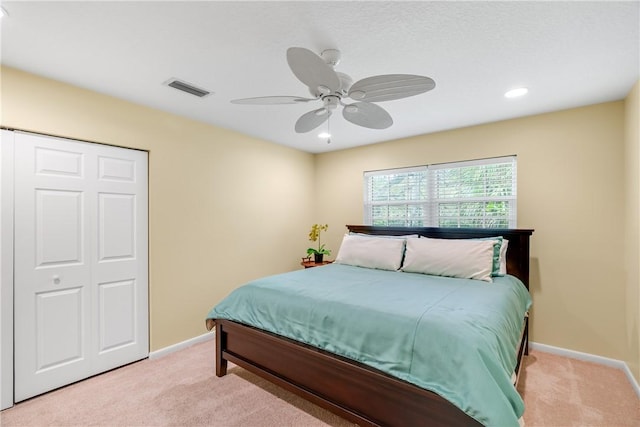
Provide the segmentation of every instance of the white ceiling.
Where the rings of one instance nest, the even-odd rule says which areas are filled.
[[[2,1],[10,16],[1,20],[1,59],[3,64],[134,102],[314,153],[329,151],[411,136],[624,98],[640,76],[640,1],[563,2],[488,2],[324,1],[276,2],[160,1],[62,2]],[[310,104],[257,106],[230,104],[232,99],[273,95],[309,96],[306,87],[296,79],[286,63],[286,49],[293,46],[305,47],[317,53],[330,47],[342,50],[342,60],[336,69],[350,75],[355,81],[372,75],[401,73],[431,76],[436,82],[435,90],[409,98],[380,103],[393,117],[394,125],[385,130],[366,129],[345,121],[338,113],[331,118],[332,143],[328,144],[317,136],[321,129],[305,134],[296,134],[293,127],[299,115],[321,106],[319,101]],[[173,76],[215,93],[201,99],[162,85]],[[524,98],[504,99],[505,90],[524,85],[531,91]]]

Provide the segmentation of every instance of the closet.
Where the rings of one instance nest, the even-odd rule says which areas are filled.
[[[110,369],[147,357],[149,349],[148,314],[148,224],[147,152],[21,132],[2,131],[2,209],[3,235],[7,226],[6,216],[12,213],[13,247],[8,249],[7,238],[2,240],[3,261],[8,250],[13,251],[12,293],[7,282],[6,261],[2,265],[2,367],[2,400],[6,401],[6,326],[7,295],[13,295],[13,401],[17,402]],[[12,203],[8,201],[6,180],[12,181]],[[12,165],[8,165],[7,156],[13,157]]]

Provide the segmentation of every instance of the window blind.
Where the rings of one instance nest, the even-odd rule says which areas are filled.
[[[505,157],[396,169],[364,172],[364,223],[374,225],[497,228],[515,228],[517,216],[516,208],[517,169],[516,156]]]
[[[365,172],[364,206],[365,218],[365,224],[390,226],[394,225],[403,226],[421,226],[425,222],[427,213],[425,204],[428,191],[427,186],[427,166],[370,172]]]

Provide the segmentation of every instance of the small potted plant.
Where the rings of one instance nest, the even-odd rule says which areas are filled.
[[[307,254],[309,257],[313,254],[315,263],[322,263],[324,255],[330,256],[331,252],[329,249],[326,249],[324,244],[321,244],[320,236],[322,231],[327,231],[329,225],[314,224],[311,229],[309,236],[309,240],[314,242],[318,242],[318,248],[307,248]]]

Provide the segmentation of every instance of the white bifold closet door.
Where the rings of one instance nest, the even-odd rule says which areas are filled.
[[[149,349],[148,328],[148,309],[147,152],[22,133],[15,133],[15,193],[14,300],[15,402],[19,401],[107,370],[147,357]]]

